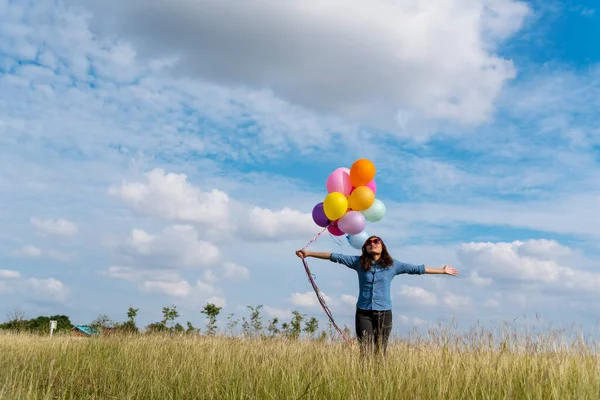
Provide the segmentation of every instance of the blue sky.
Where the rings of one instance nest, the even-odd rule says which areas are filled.
[[[277,1],[233,6],[211,1],[156,1],[151,8],[139,0],[126,2],[0,1],[0,223],[0,311],[4,316],[17,307],[30,316],[67,313],[75,323],[89,323],[101,313],[122,321],[130,304],[140,309],[138,323],[142,326],[160,319],[162,306],[176,304],[184,321],[205,325],[200,309],[209,301],[223,306],[222,315],[248,316],[246,305],[264,305],[265,318],[289,319],[294,309],[328,322],[294,252],[319,232],[309,213],[326,194],[325,181],[331,171],[366,156],[377,165],[378,196],[387,206],[386,218],[367,229],[383,237],[397,260],[439,267],[448,262],[460,270],[460,277],[400,276],[392,283],[395,333],[457,321],[462,328],[481,322],[496,324],[539,313],[542,322],[595,328],[600,282],[598,202],[600,51],[591,39],[600,34],[599,15],[592,2],[447,1],[418,8],[407,2],[309,1],[291,8]],[[353,326],[357,278],[349,269],[322,260],[309,263],[338,323]],[[357,253],[326,235],[311,247],[317,250]]]

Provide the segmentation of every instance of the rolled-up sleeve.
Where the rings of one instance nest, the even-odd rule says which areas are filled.
[[[425,274],[425,265],[423,264],[419,265],[395,261],[396,272],[397,276],[399,274]]]
[[[338,253],[332,253],[330,259],[333,262],[342,264],[352,269],[356,270],[359,257],[359,256],[346,255]]]

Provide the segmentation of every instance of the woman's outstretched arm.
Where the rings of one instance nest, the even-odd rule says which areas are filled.
[[[297,250],[296,255],[301,258],[312,257],[331,261],[332,262],[342,264],[354,270],[358,269],[358,256],[346,255],[338,253],[324,252],[315,252],[304,249],[305,250]]]
[[[296,251],[296,255],[301,258],[310,257],[329,260],[331,259],[331,253],[329,252],[315,252],[304,249],[305,250],[300,250]]]
[[[448,263],[441,268],[439,268],[425,267],[425,273],[428,274],[446,274],[454,276],[456,276],[460,273],[454,268],[452,268]]]

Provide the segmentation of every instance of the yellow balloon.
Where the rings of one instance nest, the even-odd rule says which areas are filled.
[[[334,221],[344,216],[348,208],[348,199],[342,193],[338,192],[330,192],[325,198],[323,202],[323,207],[325,215],[332,221]]]
[[[374,203],[375,197],[374,193],[370,187],[366,186],[359,186],[353,190],[348,199],[349,206],[354,210],[358,211],[362,211],[368,209]]]

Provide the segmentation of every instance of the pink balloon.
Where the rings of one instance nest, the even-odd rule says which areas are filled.
[[[374,180],[365,185],[365,186],[369,187],[373,192],[375,194],[376,194],[377,188],[376,182]],[[350,194],[357,188],[353,186],[352,186],[351,190],[349,194]]]
[[[345,232],[341,230],[340,229],[338,226],[337,220],[330,225],[328,226],[328,230],[332,235],[337,236],[341,236],[345,234]]]
[[[338,224],[339,229],[346,233],[351,235],[355,235],[363,231],[366,225],[366,219],[364,215],[360,212],[356,211],[348,211],[344,216],[339,219]]]
[[[377,188],[377,186],[375,180],[373,180],[366,185],[366,186],[372,189],[373,193],[376,194]]]
[[[333,171],[328,177],[326,182],[326,186],[328,193],[337,192],[341,192],[345,197],[349,195],[352,188],[352,185],[350,181],[350,172],[349,168],[341,167]]]

